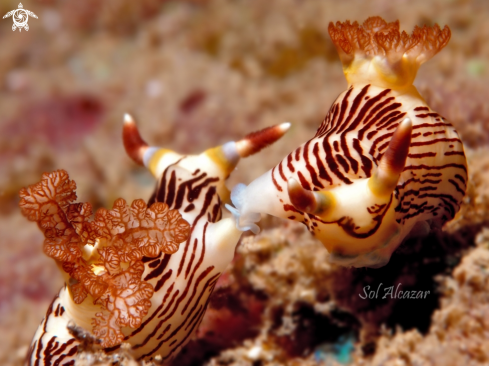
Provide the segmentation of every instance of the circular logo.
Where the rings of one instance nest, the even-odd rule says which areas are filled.
[[[13,19],[14,25],[20,28],[25,27],[28,21],[28,13],[23,9],[16,9],[13,15]]]

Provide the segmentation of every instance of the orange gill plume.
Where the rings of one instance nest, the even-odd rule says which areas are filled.
[[[92,206],[87,203],[74,203],[76,185],[63,170],[43,175],[41,182],[22,190],[20,204],[22,212],[30,221],[36,221],[46,237],[44,244],[44,252],[54,259],[62,271],[66,284],[55,297],[33,339],[26,362],[33,365],[74,364],[80,340],[69,331],[75,329],[69,324],[74,323],[81,329],[91,330],[107,353],[116,351],[124,341],[130,345],[132,355],[139,360],[150,360],[159,355],[164,363],[169,363],[188,342],[204,316],[209,298],[220,275],[233,259],[235,247],[242,233],[232,218],[222,218],[222,203],[228,201],[229,195],[225,182],[241,158],[255,153],[279,139],[288,129],[291,124],[285,123],[250,134],[238,141],[211,148],[198,155],[182,155],[170,150],[149,146],[142,138],[132,117],[126,113],[122,133],[124,146],[129,156],[138,164],[146,166],[157,179],[156,188],[148,204],[141,200],[136,200],[128,207],[124,199],[118,199],[111,210],[99,209],[92,220]]]
[[[254,228],[250,224],[259,212],[301,222],[321,241],[331,254],[331,261],[342,265],[360,267],[380,267],[388,262],[393,252],[406,237],[428,231],[433,227],[440,227],[458,212],[467,184],[467,165],[462,142],[452,125],[429,107],[412,84],[419,66],[440,51],[449,42],[450,32],[448,27],[416,27],[411,35],[399,31],[399,21],[389,23],[378,17],[370,17],[362,25],[348,21],[329,24],[329,32],[340,55],[349,88],[339,95],[313,137],[290,153],[274,168],[249,184],[236,186],[232,191],[233,213],[242,228]]]
[[[404,31],[400,32],[399,21],[388,23],[379,16],[369,18],[360,26],[356,21],[352,24],[348,21],[344,22],[330,23],[328,29],[331,38],[337,49],[341,59],[346,77],[349,83],[356,82],[362,80],[382,82],[397,87],[402,87],[411,85],[421,64],[427,61],[447,45],[451,35],[450,29],[446,26],[442,29],[436,24],[432,27],[425,26],[421,27],[416,26],[410,36]]]
[[[123,199],[117,199],[112,210],[99,209],[92,220],[92,209],[90,203],[72,203],[76,198],[76,185],[63,169],[49,174],[43,174],[41,181],[20,191],[20,207],[23,214],[30,220],[36,222],[45,235],[44,252],[58,263],[68,277],[69,291],[74,303],[81,304],[86,301],[99,306],[100,310],[93,319],[93,333],[100,338],[102,347],[112,347],[121,343],[124,337],[120,328],[126,326],[137,329],[151,305],[150,299],[154,291],[153,286],[141,279],[144,269],[143,256],[156,257],[162,253],[171,254],[177,251],[180,243],[187,239],[191,227],[176,210],[169,210],[167,205],[155,202],[149,209],[143,200],[135,200],[129,208]]]

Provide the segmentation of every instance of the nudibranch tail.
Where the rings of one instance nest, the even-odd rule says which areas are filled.
[[[446,26],[442,29],[436,24],[432,27],[425,26],[421,27],[416,26],[411,35],[399,30],[399,21],[388,23],[379,16],[368,18],[363,24],[344,22],[330,23],[328,29],[331,38],[337,49],[341,59],[346,77],[349,84],[356,82],[370,82],[379,84],[388,83],[399,88],[411,85],[421,64],[429,60],[447,44],[451,35],[450,29]]]
[[[399,177],[405,166],[405,163],[409,152],[409,148],[411,141],[412,127],[412,123],[410,119],[406,118],[397,127],[390,141],[388,146],[379,163],[377,170],[369,180],[369,187],[375,195],[384,196],[392,194],[398,183]]]

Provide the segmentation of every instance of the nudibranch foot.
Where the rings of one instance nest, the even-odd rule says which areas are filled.
[[[406,239],[422,239],[427,237],[430,233],[432,229],[432,224],[434,229],[436,228],[437,229],[432,220],[427,220],[425,221],[419,221],[415,223],[415,224],[407,236]]]

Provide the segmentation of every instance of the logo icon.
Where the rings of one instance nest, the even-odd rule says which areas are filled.
[[[13,23],[12,30],[14,31],[18,28],[20,32],[23,27],[27,32],[29,29],[29,27],[27,23],[28,21],[29,15],[37,19],[39,17],[32,12],[28,10],[23,9],[23,5],[19,2],[18,8],[9,12],[5,15],[4,14],[3,19],[7,18],[8,17],[13,16]]]

